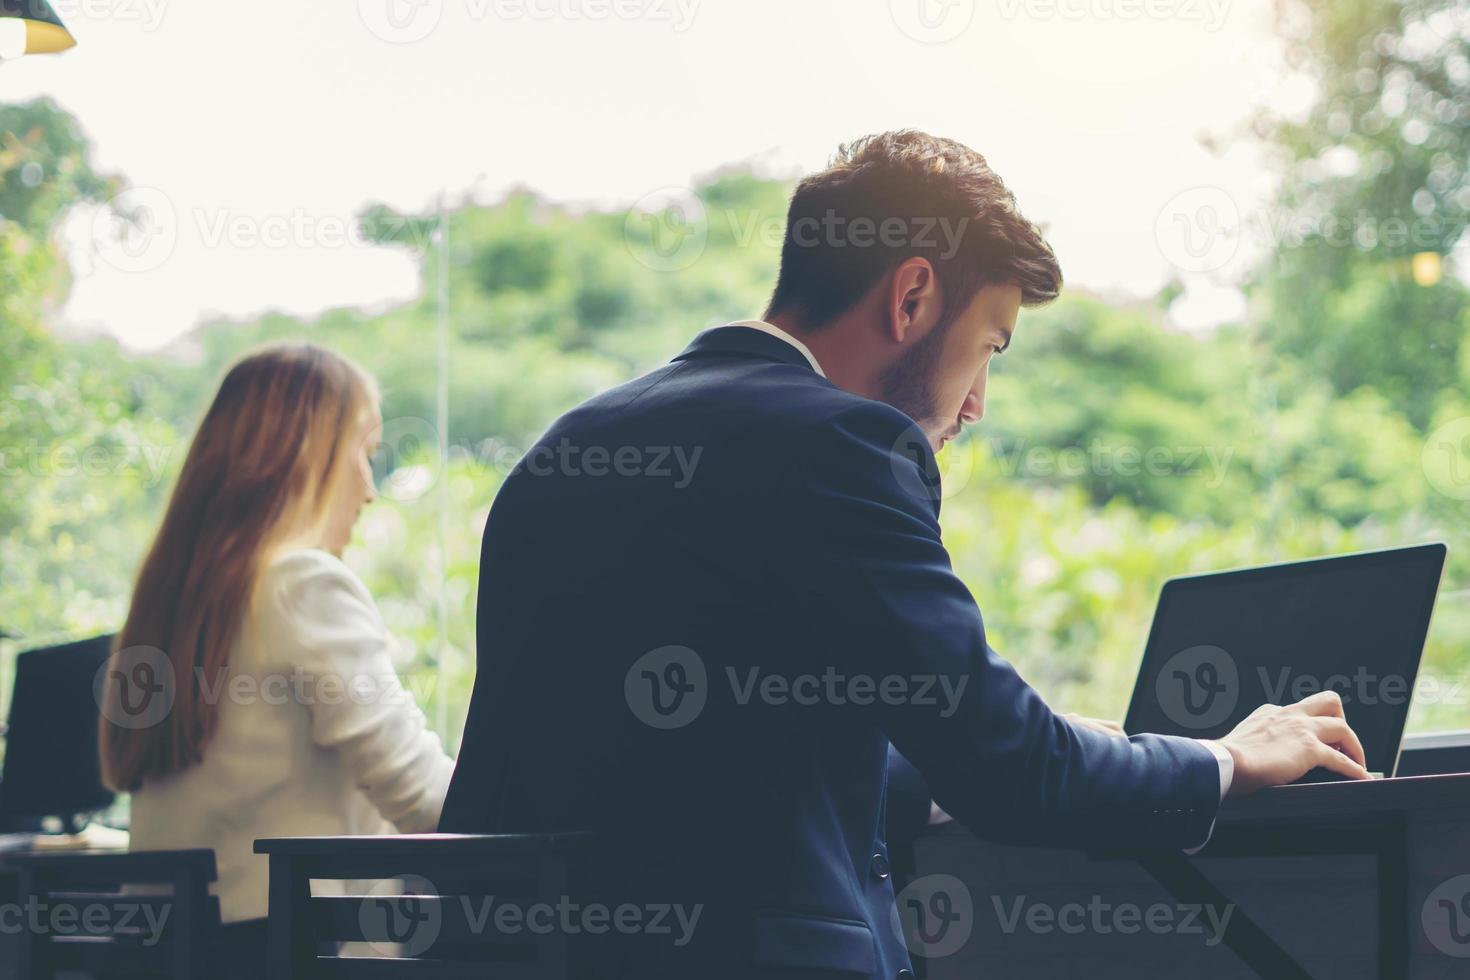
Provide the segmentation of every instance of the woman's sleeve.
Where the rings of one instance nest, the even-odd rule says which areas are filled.
[[[312,741],[334,751],[382,816],[404,833],[430,832],[436,828],[454,765],[410,693],[401,683],[391,657],[395,644],[364,584],[338,559],[324,552],[304,551],[283,558],[272,571],[269,594],[261,597],[282,617],[288,657],[296,674],[290,688],[310,711]]]

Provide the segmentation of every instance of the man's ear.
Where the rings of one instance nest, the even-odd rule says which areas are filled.
[[[891,277],[887,300],[888,339],[900,344],[921,338],[939,317],[940,299],[937,279],[930,261],[921,257],[911,257],[898,265]]]

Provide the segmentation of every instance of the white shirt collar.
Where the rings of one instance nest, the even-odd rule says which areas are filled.
[[[794,347],[804,356],[818,376],[825,378],[826,376],[816,358],[807,346],[791,334],[769,323],[759,320],[746,320],[729,324],[733,326],[744,327],[760,331],[785,341]]]

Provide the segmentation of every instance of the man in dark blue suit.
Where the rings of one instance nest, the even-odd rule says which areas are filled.
[[[486,525],[479,590],[479,668],[465,736],[440,829],[465,832],[593,831],[605,893],[637,909],[669,908],[660,932],[647,911],[601,974],[646,977],[906,976],[911,964],[896,922],[885,823],[885,775],[890,743],[922,773],[937,804],[976,834],[1003,841],[1082,847],[1193,848],[1206,841],[1222,796],[1294,779],[1318,765],[1363,778],[1361,750],[1331,692],[1286,708],[1266,707],[1218,743],[1145,735],[1129,738],[1058,715],[990,647],[977,603],[954,572],[941,539],[935,451],[983,414],[988,362],[1010,344],[1020,307],[1055,298],[1062,278],[1052,251],[981,156],[956,142],[900,131],[846,145],[828,170],[803,180],[792,199],[778,285],[764,319],[706,330],[668,365],[590,400],[555,422],[502,486]]]

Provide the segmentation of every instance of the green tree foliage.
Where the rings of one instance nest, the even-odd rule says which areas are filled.
[[[1431,421],[1438,400],[1462,382],[1457,361],[1470,325],[1466,317],[1466,287],[1448,259],[1462,240],[1470,215],[1470,64],[1464,4],[1456,0],[1413,0],[1409,2],[1294,0],[1280,3],[1279,25],[1294,69],[1311,81],[1318,96],[1304,118],[1263,115],[1257,125],[1280,156],[1284,182],[1274,209],[1255,219],[1255,231],[1268,236],[1275,249],[1259,275],[1259,291],[1266,303],[1263,328],[1275,350],[1312,363],[1337,394],[1371,385],[1421,430]]]
[[[114,184],[91,168],[87,143],[73,119],[47,100],[0,106],[0,392],[0,473],[5,477],[0,509],[0,627],[36,637],[63,630],[100,628],[116,624],[136,556],[164,478],[172,429],[156,424],[147,406],[154,393],[151,377],[122,362],[113,344],[63,344],[46,329],[46,320],[64,297],[68,286],[67,264],[54,239],[60,221],[73,204],[106,198]]]

